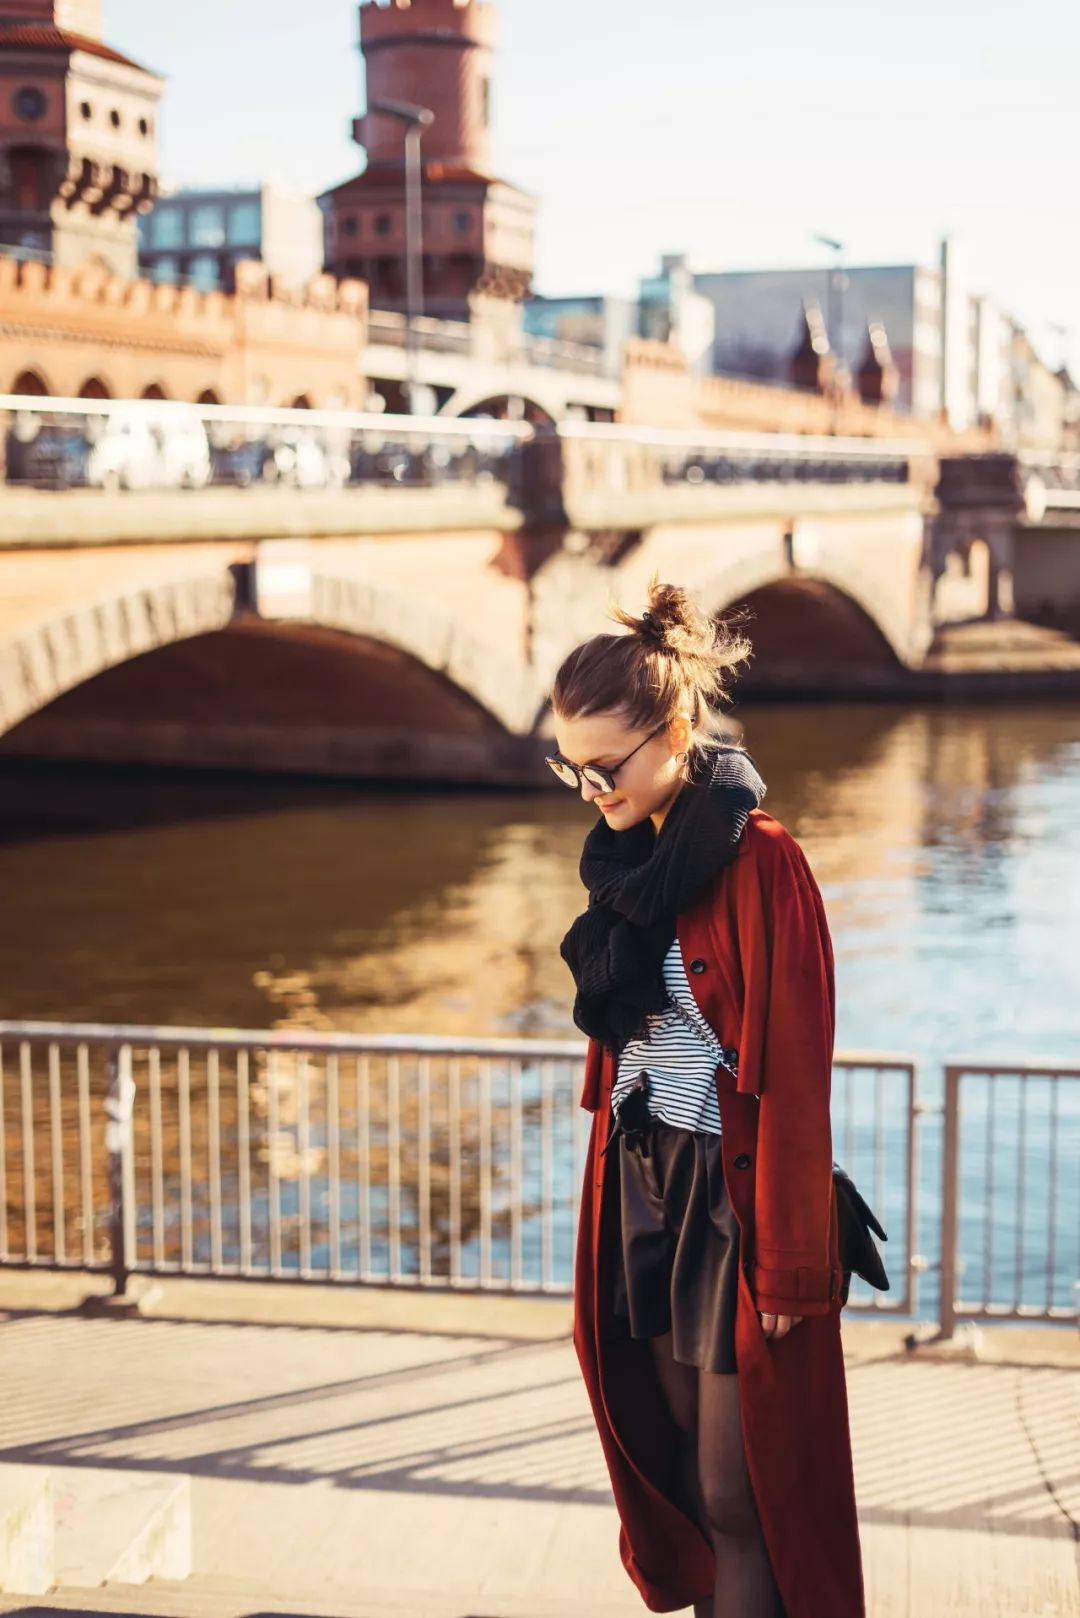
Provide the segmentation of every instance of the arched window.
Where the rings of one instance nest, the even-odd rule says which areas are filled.
[[[144,400],[163,400],[168,397],[162,386],[158,383],[153,383],[144,388],[140,396]]]
[[[307,410],[312,408],[312,403],[308,394],[301,394],[293,399],[289,408]]]
[[[214,389],[205,389],[200,393],[196,402],[198,405],[213,406],[220,405],[222,401]]]
[[[11,391],[16,395],[41,397],[48,396],[49,390],[42,376],[34,370],[25,370],[16,376]]]
[[[85,381],[79,391],[78,397],[83,399],[100,400],[110,399],[112,396],[109,389],[99,377],[92,376]]]

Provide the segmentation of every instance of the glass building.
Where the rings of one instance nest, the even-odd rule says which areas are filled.
[[[260,260],[282,285],[301,286],[322,270],[322,216],[315,200],[303,193],[273,183],[256,188],[228,190],[180,189],[161,196],[152,211],[140,219],[139,263],[141,272],[153,281],[193,286],[202,291],[233,290],[235,265],[244,260]]]

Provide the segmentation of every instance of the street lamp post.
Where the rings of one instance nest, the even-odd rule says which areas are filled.
[[[842,267],[843,242],[826,235],[816,233],[813,239],[833,252],[834,259],[829,271],[827,286],[827,319],[829,343],[834,359],[834,369],[832,382],[833,398],[833,428],[834,432],[839,408],[840,372],[842,360],[844,277]]]
[[[386,100],[370,102],[368,111],[398,119],[404,126],[406,213],[405,251],[406,269],[406,348],[409,407],[411,414],[419,381],[419,330],[417,323],[424,310],[423,275],[423,244],[421,139],[424,131],[434,122],[434,114],[430,109],[408,102]]]

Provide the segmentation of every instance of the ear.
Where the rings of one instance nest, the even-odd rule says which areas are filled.
[[[681,713],[674,716],[669,723],[668,733],[673,753],[678,753],[688,750],[692,739],[693,730],[691,720],[687,715]]]

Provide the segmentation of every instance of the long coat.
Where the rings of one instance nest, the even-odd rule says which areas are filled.
[[[762,1528],[787,1618],[866,1618],[840,1330],[840,1271],[829,1108],[834,1026],[833,954],[821,895],[800,846],[777,820],[755,809],[731,861],[703,900],[677,917],[676,932],[695,1000],[722,1044],[738,1050],[738,1080],[721,1064],[716,1071],[724,1175],[741,1237],[735,1339],[745,1452]],[[602,1153],[611,1123],[610,1101],[617,1065],[611,1049],[590,1038],[581,1105],[594,1113],[582,1191],[575,1265],[574,1341],[601,1440],[621,1521],[620,1557],[649,1610],[676,1611],[712,1594],[715,1575],[713,1551],[680,1496],[677,1430],[667,1409],[647,1341],[630,1338],[627,1323],[611,1311],[611,1264],[619,1237],[615,1152]],[[758,1311],[804,1316],[782,1339],[764,1337]]]

